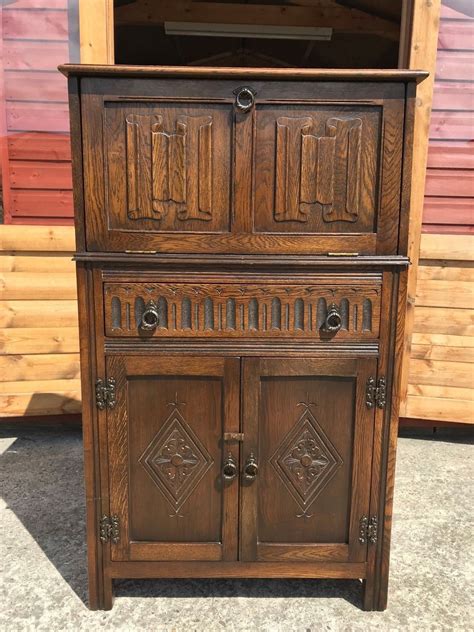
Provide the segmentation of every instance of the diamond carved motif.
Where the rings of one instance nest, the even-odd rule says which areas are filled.
[[[213,464],[212,458],[186,421],[174,402],[172,411],[160,430],[145,450],[139,460],[151,478],[173,508],[175,515],[179,515],[179,511],[202,479]]]
[[[309,517],[307,511],[316,498],[328,484],[343,463],[342,459],[318,423],[310,409],[310,404],[302,403],[304,410],[295,425],[284,438],[270,460],[281,480],[298,505],[302,512],[301,516]]]

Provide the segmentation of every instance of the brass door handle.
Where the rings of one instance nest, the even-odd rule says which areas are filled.
[[[257,477],[258,471],[258,464],[255,457],[253,453],[250,454],[246,461],[244,468],[244,478],[249,481],[253,481]]]
[[[324,330],[328,332],[336,332],[340,330],[342,325],[342,318],[340,310],[338,306],[333,302],[329,307],[326,316],[323,327]]]
[[[228,456],[224,462],[222,470],[222,475],[225,480],[231,480],[235,478],[238,472],[237,464],[231,452],[229,452]]]

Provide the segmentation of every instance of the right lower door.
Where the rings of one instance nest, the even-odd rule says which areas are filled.
[[[243,422],[244,442],[242,471],[240,559],[244,561],[331,562],[361,562],[366,560],[367,547],[364,535],[364,520],[369,508],[374,420],[374,407],[366,399],[368,380],[376,375],[377,362],[371,358],[312,359],[304,358],[249,358],[244,360],[243,381]]]

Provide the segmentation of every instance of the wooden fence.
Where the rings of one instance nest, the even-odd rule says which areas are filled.
[[[423,234],[421,242],[414,320],[414,326],[409,364],[408,391],[406,401],[402,403],[401,416],[432,420],[474,423],[474,267],[474,237],[467,235],[437,235]]]
[[[72,227],[18,226],[0,226],[0,417],[77,413],[81,411],[80,393],[79,348],[77,318],[76,285],[74,265],[71,258],[74,247],[74,236]]]

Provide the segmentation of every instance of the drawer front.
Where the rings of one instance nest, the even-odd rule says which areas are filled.
[[[361,280],[360,276],[351,283],[350,275],[326,280],[320,277],[295,280],[276,279],[258,282],[254,278],[206,280],[204,275],[197,276],[195,280],[154,280],[139,282],[104,282],[105,317],[105,334],[110,337],[221,338],[303,338],[314,341],[343,340],[369,340],[378,338],[380,322],[381,275],[373,274]]]
[[[83,79],[82,113],[87,246],[88,250],[231,253],[301,253],[356,252],[362,254],[393,254],[397,252],[402,162],[405,87],[403,83],[372,83],[255,81],[247,88],[255,95],[247,111],[238,108],[240,80],[181,80],[169,79],[130,80]]]

